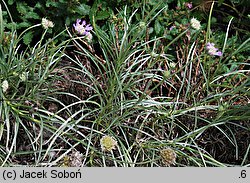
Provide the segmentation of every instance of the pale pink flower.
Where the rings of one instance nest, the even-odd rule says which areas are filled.
[[[90,24],[86,24],[86,21],[85,20],[81,21],[81,19],[77,19],[76,23],[74,24],[73,25],[76,32],[81,35],[86,35],[90,33],[90,32],[93,28]]]
[[[192,2],[186,2],[185,5],[188,9],[190,9],[194,6],[192,6]]]
[[[209,54],[215,56],[222,56],[222,52],[217,50],[219,49],[217,48],[216,48],[214,43],[212,43],[208,42],[206,45],[206,49],[207,49]]]

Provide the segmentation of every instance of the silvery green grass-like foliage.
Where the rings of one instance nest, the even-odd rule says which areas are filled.
[[[48,29],[53,28],[54,23],[46,18],[42,19],[40,24],[34,25],[28,29],[43,29],[43,35],[34,47],[23,50],[21,46],[22,34],[17,35],[14,26],[11,32],[7,33],[1,23],[1,43],[0,88],[1,101],[0,108],[0,162],[2,166],[18,166],[23,165],[48,166],[103,166],[132,167],[145,166],[149,167],[170,166],[249,166],[249,152],[250,148],[249,139],[244,139],[248,144],[243,147],[236,131],[249,135],[249,56],[241,57],[249,51],[250,37],[238,44],[229,34],[233,22],[232,18],[228,23],[227,29],[223,32],[214,32],[211,21],[213,10],[213,4],[207,21],[192,17],[182,23],[171,22],[165,31],[153,32],[158,28],[155,23],[168,9],[160,3],[155,5],[149,12],[145,5],[131,12],[126,5],[110,22],[106,22],[104,26],[97,25],[94,15],[92,23],[80,18],[65,30],[71,38],[55,46],[52,41],[57,37],[47,40],[43,39]],[[233,159],[222,153],[228,150],[223,143],[227,143],[233,153],[234,157],[239,163],[229,162],[220,157],[220,151],[222,156]],[[193,7],[189,4],[184,4],[188,11]],[[136,16],[143,17],[138,22]]]
[[[1,142],[0,149],[1,149],[0,160],[2,166],[10,163],[13,157],[19,156],[19,152],[22,151],[24,156],[27,152],[27,154],[34,157],[34,164],[40,162],[43,157],[42,153],[43,137],[45,130],[49,133],[53,132],[56,128],[51,125],[57,118],[44,109],[43,104],[47,100],[47,97],[54,91],[51,88],[51,83],[56,79],[52,72],[57,62],[62,58],[62,52],[65,47],[65,43],[57,46],[52,46],[53,39],[49,40],[42,40],[49,28],[53,27],[52,22],[46,19],[43,19],[40,24],[34,25],[28,29],[43,29],[44,32],[41,38],[33,48],[26,48],[24,51],[20,43],[25,32],[18,35],[13,24],[12,31],[6,33],[2,18],[2,8],[0,5],[0,29],[1,33],[0,39],[1,43],[0,48],[0,81],[1,85],[0,90],[0,138]]]

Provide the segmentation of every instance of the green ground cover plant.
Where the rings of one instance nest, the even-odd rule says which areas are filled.
[[[205,167],[250,166],[250,127],[249,120],[250,114],[249,65],[250,39],[246,24],[238,25],[238,19],[245,23],[250,19],[243,10],[239,17],[225,15],[220,12],[227,8],[235,12],[245,8],[235,1],[192,1],[158,1],[154,0],[134,1],[93,1],[72,1],[66,12],[59,9],[66,6],[66,1],[40,1],[33,5],[26,2],[12,1],[1,3],[0,12],[0,137],[0,166],[97,166],[133,167],[190,166]],[[30,9],[33,18],[13,20],[13,15],[8,7],[10,4],[12,9]],[[45,7],[50,7],[45,18],[44,13]],[[23,22],[29,23],[22,29],[20,28]],[[204,10],[204,3],[210,6]],[[55,8],[59,13],[52,13]],[[116,9],[111,5],[117,3]]]

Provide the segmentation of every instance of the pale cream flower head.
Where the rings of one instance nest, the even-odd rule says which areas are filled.
[[[82,165],[83,158],[83,154],[78,151],[73,151],[70,157],[71,164],[70,162],[71,166],[72,167],[81,167]]]
[[[81,167],[83,163],[83,154],[78,151],[74,151],[69,155],[64,156],[61,166],[64,167]]]
[[[6,81],[5,79],[2,83],[2,88],[4,94],[7,90],[8,90],[9,86],[7,79]]]
[[[116,148],[117,144],[117,142],[113,137],[109,136],[105,136],[101,138],[100,141],[102,151],[106,151],[110,152]]]
[[[164,164],[168,166],[173,165],[171,164],[175,164],[176,158],[176,154],[174,150],[170,148],[165,148],[167,149],[164,149],[160,151],[160,155]]]
[[[93,38],[92,34],[89,32],[86,36],[87,41],[90,43],[92,42],[92,38]]]
[[[41,23],[44,29],[53,28],[54,27],[54,23],[51,21],[45,18],[42,18],[42,22]]]
[[[200,21],[195,18],[192,18],[190,22],[191,22],[191,27],[195,29],[196,30],[200,30],[201,26]]]

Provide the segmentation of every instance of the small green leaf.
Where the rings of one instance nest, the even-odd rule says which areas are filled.
[[[28,12],[27,11],[27,15],[26,13],[24,17],[27,19],[36,19],[36,20],[40,19],[39,15],[36,13],[32,11]]]
[[[70,17],[67,17],[65,21],[65,24],[69,26],[71,22],[71,21]]]
[[[81,4],[81,5],[77,7],[77,12],[82,15],[88,15],[90,11],[90,6],[83,4]]]
[[[98,12],[97,12],[96,16],[96,20],[103,20],[109,18],[110,14],[110,12],[108,11],[100,11]]]
[[[17,29],[30,27],[32,25],[30,23],[26,22],[22,22],[17,24],[16,25]]]
[[[40,2],[37,2],[35,6],[35,8],[39,8],[38,9],[42,8],[42,6]]]
[[[161,25],[159,21],[157,20],[156,19],[154,27],[156,34],[159,34],[161,31],[162,26]]]
[[[14,1],[12,0],[8,0],[8,4],[11,5],[13,5]]]
[[[33,36],[33,32],[31,31],[26,33],[25,33],[23,37],[23,41],[25,45],[29,45],[31,43]]]
[[[165,38],[169,40],[173,40],[173,37],[170,35],[166,35]]]
[[[20,14],[24,15],[28,12],[29,8],[27,4],[27,3],[22,2],[18,2],[16,5],[17,10]]]
[[[58,5],[58,3],[56,2],[46,1],[46,7],[57,7]]]

